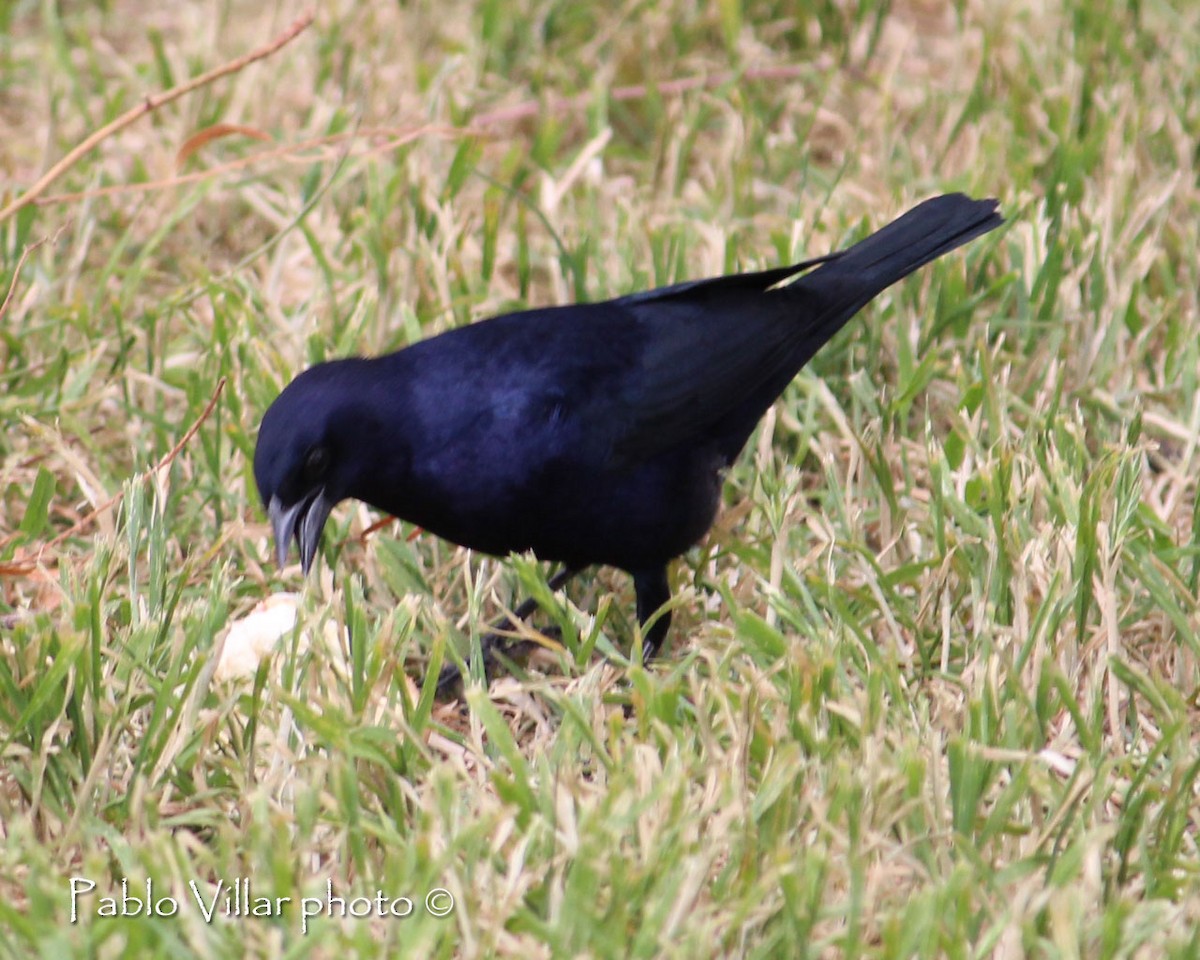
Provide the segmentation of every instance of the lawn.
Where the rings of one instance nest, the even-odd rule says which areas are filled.
[[[326,1],[312,11],[294,3],[0,2],[0,832],[0,955],[19,957],[588,957],[1151,958],[1200,956],[1200,105],[1200,6],[1183,0],[858,0],[641,0],[612,6],[552,0]],[[955,190],[999,198],[1008,224],[881,294],[790,385],[726,478],[723,512],[705,542],[673,566],[674,626],[666,655],[643,668],[628,577],[599,569],[553,595],[533,558],[476,556],[350,502],[335,510],[314,575],[277,568],[250,467],[259,417],[292,375],[324,358],[386,351],[504,310],[620,295],[662,283],[779,265],[841,248],[929,196]],[[531,626],[561,631],[526,668],[436,703],[428,668],[470,651],[490,621],[531,593],[542,600]],[[299,592],[298,622],[253,674],[230,678],[215,669],[227,632],[263,599]]]

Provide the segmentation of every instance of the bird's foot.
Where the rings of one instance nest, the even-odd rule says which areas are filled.
[[[527,620],[537,608],[537,601],[528,598],[514,610],[511,615],[493,624],[489,633],[480,638],[484,682],[490,681],[497,668],[510,666],[513,660],[526,655],[538,646],[534,641],[521,639],[503,631]],[[458,663],[448,663],[440,670],[434,695],[440,700],[449,699],[460,693],[463,675]],[[570,567],[564,567],[555,573],[546,583],[552,592],[561,589],[578,570]],[[561,637],[561,631],[556,628],[549,628],[541,632],[546,636],[557,639]]]

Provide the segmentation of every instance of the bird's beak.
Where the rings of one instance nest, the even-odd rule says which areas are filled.
[[[322,531],[334,504],[325,494],[324,488],[319,488],[291,506],[285,507],[277,496],[272,496],[268,505],[268,515],[273,527],[278,565],[286,565],[292,539],[296,540],[299,547],[302,570],[306,575],[310,568],[320,541]]]

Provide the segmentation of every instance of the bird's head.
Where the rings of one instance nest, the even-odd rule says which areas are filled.
[[[261,423],[254,456],[254,477],[273,529],[278,563],[285,566],[293,538],[298,544],[303,572],[307,573],[313,562],[328,515],[337,503],[354,493],[355,477],[362,451],[352,450],[364,427],[360,401],[356,401],[361,360],[344,360],[318,365],[304,372],[288,385],[267,411]]]

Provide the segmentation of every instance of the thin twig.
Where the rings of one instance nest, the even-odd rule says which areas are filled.
[[[253,63],[271,55],[290,42],[313,23],[315,15],[311,11],[301,16],[278,37],[270,43],[163,93],[147,96],[143,102],[92,133],[49,169],[29,190],[0,210],[0,223],[5,222],[21,209],[36,200],[56,180],[96,146],[151,112],[219,79],[241,70]]]
[[[387,515],[373,522],[357,536],[349,536],[340,541],[337,545],[339,548],[351,543],[360,545],[365,545],[370,536],[376,532],[391,525],[397,521],[396,517],[391,515]]]
[[[472,132],[444,125],[431,124],[405,129],[374,129],[357,132],[345,132],[314,138],[297,143],[276,146],[208,168],[157,180],[108,185],[83,191],[45,196],[36,201],[40,207],[129,193],[141,193],[168,189],[202,181],[251,167],[261,162],[277,158],[294,159],[296,163],[311,164],[314,160],[309,156],[294,156],[299,153],[357,139],[388,138],[383,142],[369,147],[363,151],[347,154],[356,157],[384,153],[398,148],[420,137],[437,133],[447,137],[462,136]]]
[[[752,68],[738,72],[728,71],[706,76],[679,78],[658,83],[615,87],[608,91],[607,99],[611,101],[625,101],[645,98],[652,90],[662,95],[673,96],[697,89],[708,89],[738,80],[785,80],[802,76],[808,68],[800,65],[782,65],[774,67]],[[543,112],[560,113],[582,109],[590,105],[594,95],[589,92],[572,97],[554,99],[547,102],[532,100],[480,114],[472,119],[470,127],[484,127],[533,117]]]
[[[594,95],[586,93],[577,96],[552,99],[548,102],[529,101],[479,114],[464,128],[435,124],[422,125],[409,130],[377,129],[328,135],[294,144],[278,146],[207,169],[153,181],[113,185],[71,193],[55,194],[38,199],[37,204],[46,206],[105,196],[166,189],[209,179],[276,158],[286,158],[303,151],[333,144],[342,140],[387,137],[389,141],[354,156],[369,155],[394,149],[419,137],[434,134],[450,137],[493,135],[487,128],[532,117],[542,112],[557,113],[586,109]],[[643,98],[653,90],[661,95],[674,96],[700,88],[711,88],[737,79],[752,80],[784,80],[802,75],[804,69],[796,64],[773,67],[749,69],[741,73],[725,72],[709,76],[681,78],[664,81],[656,85],[636,85],[617,87],[607,93],[611,101],[626,101]],[[300,158],[298,162],[309,162],[307,158]]]
[[[9,286],[3,301],[0,305],[0,320],[4,319],[15,291],[19,276],[29,255],[37,249],[49,241],[57,242],[60,235],[70,224],[69,220],[54,233],[53,237],[45,236],[25,246],[14,269]]]
[[[10,575],[25,574],[35,569],[45,551],[56,547],[88,526],[103,513],[111,509],[123,499],[126,491],[122,489],[53,539],[39,547],[33,559],[5,565],[5,572]],[[226,378],[222,377],[218,382],[210,399],[201,413],[171,450],[153,466],[138,476],[136,482],[142,483],[171,464],[212,413],[226,384]]]

